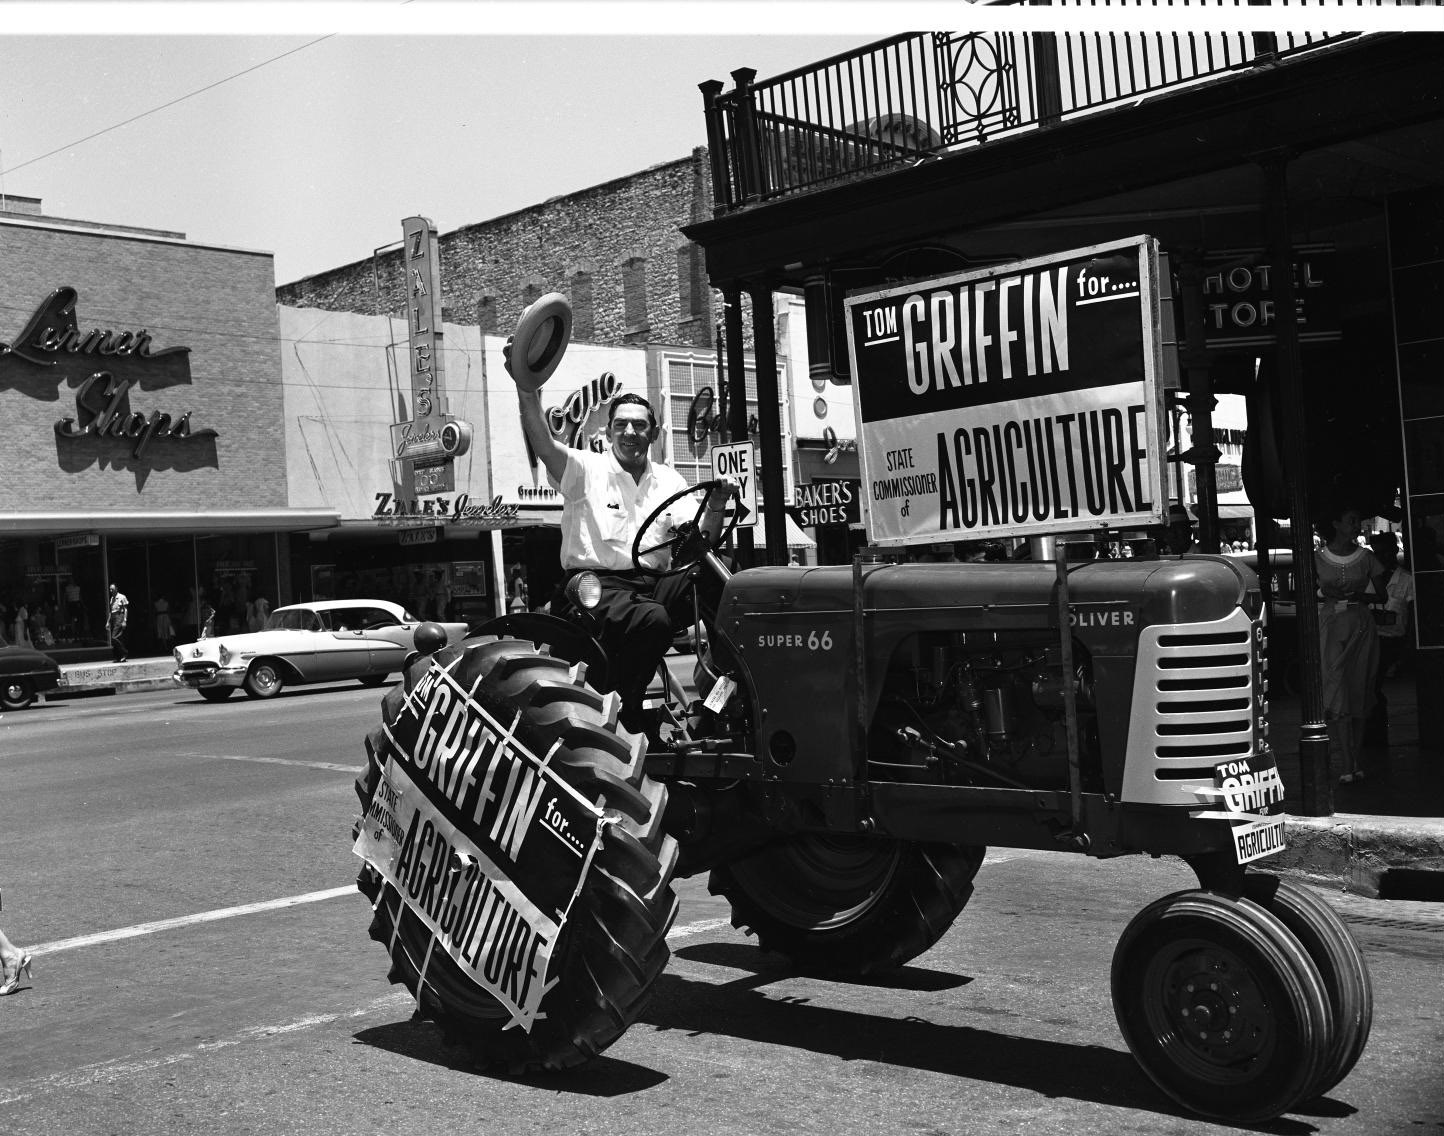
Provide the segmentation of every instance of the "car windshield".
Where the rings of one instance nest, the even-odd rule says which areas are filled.
[[[320,624],[315,613],[307,609],[277,609],[269,615],[264,625],[264,630],[320,630]]]

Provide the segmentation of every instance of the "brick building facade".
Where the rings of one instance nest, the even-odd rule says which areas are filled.
[[[7,638],[35,641],[64,660],[106,656],[107,586],[113,582],[131,599],[128,650],[159,654],[197,629],[202,598],[220,608],[217,630],[247,622],[247,607],[262,593],[272,605],[290,598],[289,533],[336,524],[334,510],[289,508],[272,255],[190,242],[180,233],[46,217],[38,199],[6,196],[0,224],[0,420],[6,423],[6,445],[0,449],[0,480],[8,494],[0,515],[0,606]]]
[[[714,347],[716,302],[708,285],[700,249],[680,232],[682,226],[712,215],[707,150],[699,147],[688,156],[502,216],[440,235],[444,320],[463,326],[478,326],[483,334],[507,335],[526,306],[545,292],[562,292],[573,303],[573,339],[610,346],[658,343],[705,349]],[[403,315],[404,295],[400,248],[277,287],[276,300],[283,305],[374,315]]]

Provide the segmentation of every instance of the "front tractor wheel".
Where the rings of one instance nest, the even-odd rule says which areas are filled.
[[[1176,893],[1151,903],[1129,923],[1114,954],[1111,975],[1114,1008],[1123,1037],[1147,1076],[1169,1097],[1194,1113],[1235,1123],[1259,1123],[1274,1119],[1309,1097],[1325,1070],[1333,1029],[1329,1000],[1319,973],[1300,942],[1281,921],[1250,900],[1197,890]]]
[[[356,786],[364,808],[369,808],[391,745],[386,731],[394,727],[417,677],[432,667],[445,667],[458,685],[520,717],[514,735],[537,755],[550,754],[547,767],[606,814],[599,845],[558,935],[545,977],[549,984],[529,1031],[512,1025],[512,1016],[492,994],[464,973],[398,891],[368,864],[363,867],[357,886],[374,904],[370,936],[388,947],[392,958],[390,980],[404,984],[417,999],[419,1016],[436,1021],[449,1043],[469,1046],[480,1066],[502,1068],[514,1074],[573,1067],[595,1056],[619,1038],[641,1013],[669,957],[666,936],[679,906],[671,884],[678,846],[661,828],[667,791],[644,774],[645,739],[622,731],[618,724],[619,696],[599,693],[583,683],[585,668],[541,653],[529,642],[504,639],[447,648],[420,664],[382,699],[383,726],[368,736],[368,763]],[[480,842],[481,832],[461,830],[468,838]]]
[[[883,838],[806,834],[713,870],[709,887],[732,904],[732,925],[757,934],[761,949],[785,954],[799,969],[851,978],[902,966],[936,944],[968,902],[985,851],[984,847],[912,843]]]
[[[1334,910],[1308,888],[1259,871],[1246,876],[1245,895],[1278,918],[1295,935],[1321,974],[1332,1014],[1334,1031],[1322,1074],[1310,1095],[1324,1095],[1348,1075],[1364,1050],[1372,1025],[1372,988],[1364,957],[1350,930]]]

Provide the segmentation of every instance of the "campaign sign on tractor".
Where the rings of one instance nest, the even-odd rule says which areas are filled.
[[[384,729],[389,748],[382,778],[353,850],[386,878],[435,936],[435,945],[510,1012],[513,1022],[529,1032],[548,984],[546,976],[555,944],[600,843],[604,814],[548,769],[549,753],[539,758],[515,732],[522,718],[455,683],[448,671],[434,664],[408,695],[404,710]]]
[[[1157,241],[1142,237],[849,297],[846,306],[859,427],[863,506],[869,539],[883,545],[1047,533],[1161,523],[1165,506],[1162,408],[1158,388],[1160,329]]]

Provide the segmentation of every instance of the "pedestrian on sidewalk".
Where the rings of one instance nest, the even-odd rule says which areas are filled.
[[[11,994],[18,988],[22,972],[26,978],[31,978],[31,953],[15,946],[0,930],[0,996]]]
[[[14,619],[12,631],[12,641],[16,646],[29,647],[33,645],[28,631],[29,621],[29,610],[23,598],[17,599],[14,611]]]
[[[170,607],[168,599],[162,594],[157,597],[154,602],[155,622],[155,635],[158,643],[165,649],[169,650],[175,637],[174,628],[170,613]]]
[[[128,657],[128,652],[124,639],[128,618],[129,601],[125,594],[121,592],[115,584],[109,586],[109,600],[108,629],[114,662],[125,662]]]
[[[1412,609],[1415,598],[1414,573],[1401,561],[1398,537],[1394,532],[1382,532],[1371,537],[1371,547],[1384,570],[1385,600],[1383,611],[1390,614],[1380,621],[1378,629],[1380,640],[1380,678],[1391,677],[1405,659],[1413,639],[1413,622]]]
[[[1330,743],[1331,762],[1339,772],[1339,784],[1345,785],[1364,780],[1358,761],[1367,717],[1374,700],[1379,648],[1375,622],[1366,591],[1372,583],[1378,596],[1384,596],[1383,569],[1371,550],[1357,544],[1364,520],[1360,510],[1350,505],[1337,508],[1315,525],[1323,543],[1314,554],[1320,607],[1319,626],[1324,705]]]

